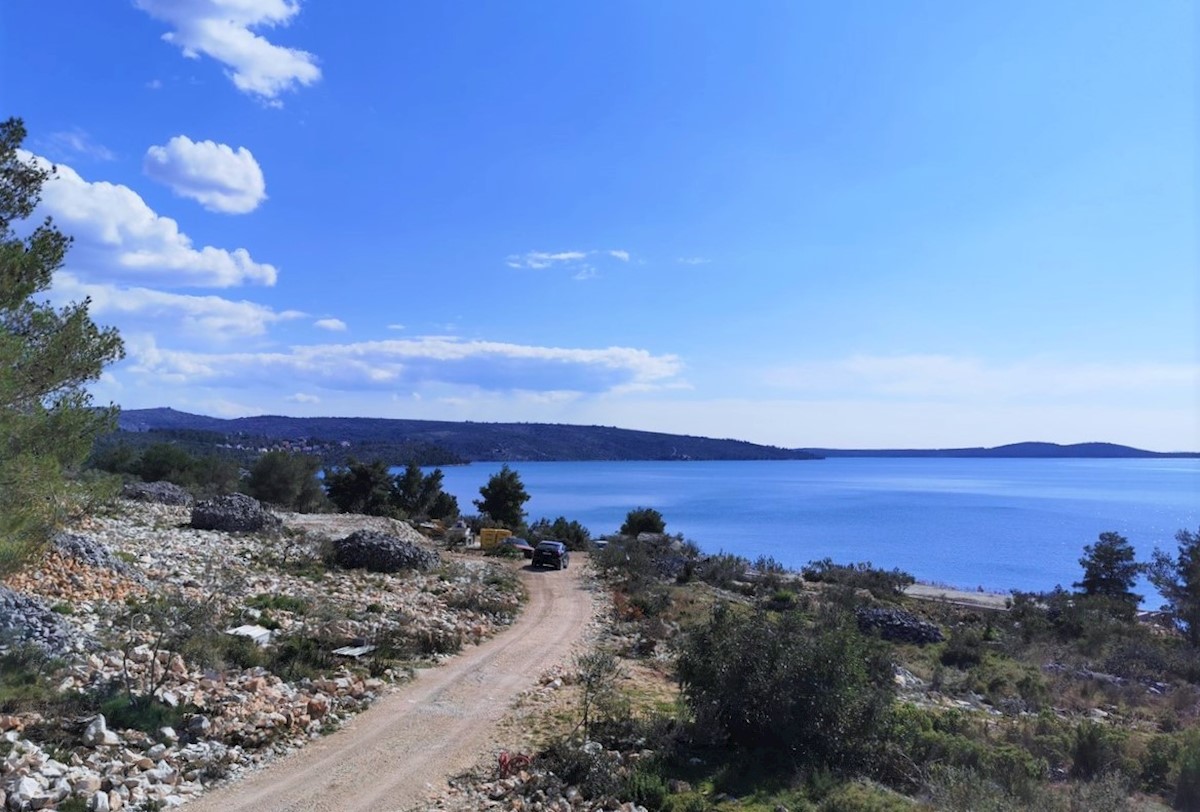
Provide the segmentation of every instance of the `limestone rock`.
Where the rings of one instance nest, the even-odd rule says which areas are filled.
[[[252,532],[281,527],[281,520],[268,511],[255,498],[242,494],[230,494],[197,503],[193,508],[191,514],[191,528],[203,530],[214,530],[226,532]]]
[[[436,552],[424,548],[414,543],[386,533],[367,530],[360,530],[342,539],[333,541],[334,558],[338,566],[349,569],[365,568],[371,571],[388,573],[414,569],[427,570],[439,565],[440,559]]]
[[[865,632],[877,631],[884,640],[907,642],[924,645],[943,641],[943,634],[938,626],[909,612],[895,608],[873,607],[856,610],[856,617],[859,628]]]

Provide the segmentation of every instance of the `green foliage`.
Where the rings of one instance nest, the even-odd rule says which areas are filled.
[[[393,498],[396,505],[403,514],[413,519],[452,519],[458,516],[459,510],[457,500],[454,496],[443,491],[443,471],[436,469],[426,476],[415,462],[410,462],[403,473],[396,476],[394,480]]]
[[[324,469],[324,482],[329,498],[341,512],[419,519],[429,518],[452,519],[458,515],[458,505],[455,497],[442,491],[443,473],[438,468],[426,476],[415,463],[410,463],[401,474],[392,477],[385,462],[377,459],[370,463],[362,463],[352,458],[344,466]]]
[[[575,657],[575,665],[580,688],[581,724],[584,741],[589,741],[594,712],[612,705],[617,693],[617,681],[622,675],[618,660],[612,651],[605,649],[595,649]]]
[[[376,460],[370,463],[362,463],[352,458],[344,466],[324,469],[324,483],[329,498],[341,512],[385,516],[396,516],[398,511],[393,495],[394,480],[383,460]]]
[[[941,664],[962,669],[968,669],[981,663],[983,658],[983,641],[981,632],[975,629],[961,627],[953,629],[949,638],[944,645],[940,658]]]
[[[14,229],[33,215],[43,185],[54,173],[18,152],[27,133],[21,119],[12,118],[0,123],[0,576],[18,570],[45,542],[51,530],[71,514],[85,494],[71,478],[86,457],[95,438],[111,429],[116,408],[93,409],[85,384],[98,379],[104,366],[123,357],[123,345],[115,330],[98,328],[88,317],[89,300],[56,309],[35,297],[50,288],[54,272],[62,266],[70,241],[48,218],[22,238]]]
[[[636,536],[642,533],[664,533],[666,528],[665,521],[661,513],[653,508],[639,507],[628,512],[624,522],[618,532],[622,535]]]
[[[619,762],[603,748],[587,743],[582,745],[567,738],[554,740],[539,756],[538,762],[566,785],[576,786],[585,797],[598,798],[616,795],[622,788]]]
[[[38,647],[30,644],[11,646],[0,655],[0,713],[10,713],[41,708],[54,701],[54,692],[50,678],[59,664]]]
[[[240,484],[240,470],[236,460],[232,457],[215,451],[194,453],[176,442],[156,442],[145,446],[139,453],[127,445],[107,446],[94,453],[89,460],[90,467],[107,472],[136,477],[147,482],[166,481],[186,488],[201,497],[226,494],[236,491]]]
[[[523,523],[525,515],[523,505],[531,498],[525,489],[518,473],[506,464],[480,488],[481,499],[474,501],[475,506],[488,517],[506,527],[515,528]]]
[[[328,502],[317,475],[320,465],[318,458],[282,451],[269,451],[261,456],[251,468],[245,486],[247,493],[260,501],[302,513],[318,512],[327,506]]]
[[[181,727],[189,714],[188,710],[181,706],[174,707],[166,704],[152,696],[131,696],[124,693],[117,693],[101,703],[100,710],[104,715],[109,726],[114,729],[134,729],[149,733],[153,733],[163,727]]]
[[[879,641],[860,635],[851,617],[832,613],[809,625],[798,611],[777,615],[761,611],[743,613],[723,604],[715,607],[707,625],[692,632],[682,645],[676,670],[686,699],[702,729],[741,750],[753,750],[779,757],[787,764],[834,767],[861,766],[871,761],[888,714],[894,690],[891,663]]]
[[[1193,646],[1200,646],[1200,529],[1195,534],[1183,528],[1175,536],[1177,543],[1177,555],[1173,557],[1162,550],[1155,549],[1151,563],[1148,568],[1148,578],[1165,600],[1164,609]]]
[[[262,610],[272,610],[287,611],[299,615],[305,614],[309,608],[309,602],[301,597],[280,594],[260,593],[246,601],[247,606]]]
[[[1176,809],[1185,810],[1191,810],[1200,809],[1200,735],[1193,733],[1185,743],[1179,756],[1178,776],[1176,784],[1174,803]]]
[[[569,521],[561,515],[551,522],[544,518],[538,520],[529,527],[529,541],[535,545],[537,541],[550,539],[563,541],[571,551],[580,551],[588,549],[591,538],[590,531],[578,521]]]
[[[1143,597],[1132,592],[1133,585],[1145,567],[1136,562],[1134,548],[1124,537],[1114,532],[1100,533],[1097,543],[1084,547],[1084,555],[1079,561],[1084,571],[1083,579],[1073,585],[1086,596],[1105,598],[1116,614],[1125,619],[1132,619]]]
[[[802,570],[803,577],[809,581],[835,584],[854,589],[866,589],[876,598],[882,600],[893,600],[903,595],[905,589],[916,581],[913,576],[898,569],[887,571],[873,567],[869,561],[845,565],[834,563],[830,557],[816,561],[809,562]]]
[[[1075,778],[1093,779],[1116,770],[1121,766],[1124,744],[1124,735],[1121,731],[1086,719],[1076,727],[1071,754],[1072,758],[1071,773]]]
[[[661,775],[655,771],[639,764],[631,771],[626,780],[623,797],[653,812],[662,809],[667,798],[668,792],[666,783]]]

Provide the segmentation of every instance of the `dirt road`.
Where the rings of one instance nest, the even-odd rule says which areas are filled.
[[[446,786],[446,778],[470,768],[493,744],[494,727],[520,692],[535,685],[537,676],[556,662],[564,661],[583,639],[593,612],[592,594],[583,586],[584,555],[580,555],[566,571],[520,571],[530,599],[518,621],[502,634],[436,668],[421,671],[416,680],[388,696],[334,734],[315,741],[294,754],[186,805],[189,812],[212,812],[305,810],[312,812],[380,812],[420,808],[427,797]]]

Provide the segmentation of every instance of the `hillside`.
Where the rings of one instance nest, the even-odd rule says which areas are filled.
[[[485,423],[369,418],[259,416],[233,419],[223,419],[191,414],[167,408],[122,411],[118,425],[123,432],[180,431],[208,431],[233,443],[240,437],[295,441],[307,438],[314,445],[334,445],[348,455],[382,458],[396,465],[412,458],[407,449],[436,447],[452,458],[465,461],[767,460],[818,458],[813,453],[739,441],[630,430],[609,427],[527,423]]]
[[[847,449],[809,448],[804,450],[821,457],[910,457],[933,458],[1192,458],[1200,457],[1200,452],[1154,452],[1116,444],[1095,442],[1064,445],[1042,442],[1024,442],[987,448],[975,447],[944,449]]]

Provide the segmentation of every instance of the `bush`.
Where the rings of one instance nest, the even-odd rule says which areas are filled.
[[[661,513],[653,508],[639,507],[628,512],[624,522],[618,532],[622,535],[635,537],[642,533],[653,533],[660,534],[665,533],[666,526],[665,521]]]
[[[538,762],[566,785],[575,785],[586,798],[599,798],[617,794],[622,788],[619,762],[594,741],[579,745],[567,739],[556,739],[538,757]]]
[[[837,584],[854,589],[866,589],[876,598],[882,600],[892,600],[903,595],[904,590],[916,581],[913,576],[898,569],[887,571],[873,567],[870,562],[843,565],[834,563],[829,557],[821,560],[811,562],[802,569],[803,578],[809,581]]]
[[[1200,809],[1200,735],[1194,734],[1185,742],[1179,757],[1179,770],[1174,799],[1175,809],[1190,810]]]
[[[983,641],[981,631],[960,627],[953,630],[940,655],[940,662],[945,665],[965,670],[980,664],[983,658]]]
[[[550,522],[544,518],[540,519],[529,526],[529,536],[530,542],[535,544],[541,540],[559,540],[564,542],[571,551],[581,551],[589,549],[591,537],[590,531],[577,521],[568,521],[565,517],[561,516]]]
[[[708,623],[688,636],[681,647],[677,671],[685,697],[702,731],[737,748],[781,757],[784,766],[862,766],[873,762],[895,688],[890,660],[879,642],[859,634],[851,617],[834,613],[809,626],[795,610],[778,615],[762,611],[743,613],[723,604],[715,607]]]
[[[251,468],[246,484],[246,492],[262,502],[302,513],[317,512],[330,506],[317,475],[321,461],[313,457],[281,451],[271,451],[262,455]]]

